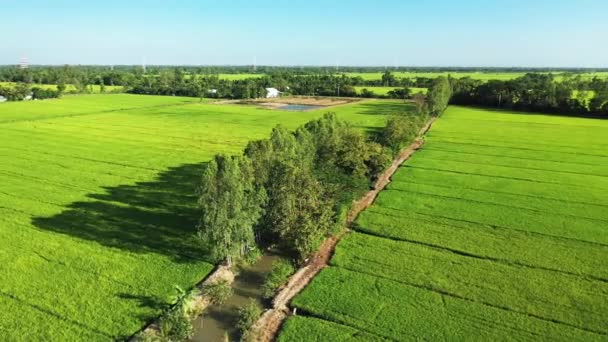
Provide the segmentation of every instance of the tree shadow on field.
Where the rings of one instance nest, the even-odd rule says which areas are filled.
[[[199,261],[208,254],[196,237],[196,226],[198,218],[196,187],[206,163],[187,164],[169,169],[159,174],[154,181],[105,188],[105,193],[88,194],[90,200],[71,203],[66,210],[52,217],[34,217],[31,222],[39,228],[98,242],[103,245],[140,253],[157,253],[166,255],[180,262]]]

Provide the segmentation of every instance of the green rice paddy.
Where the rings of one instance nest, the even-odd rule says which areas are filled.
[[[279,123],[289,128],[294,128],[325,113],[328,109],[303,112],[285,112],[248,106],[201,103],[198,99],[117,94],[70,96],[54,100],[0,103],[0,239],[0,336],[7,341],[25,341],[40,340],[65,341],[85,340],[90,341],[125,339],[138,331],[174,300],[175,285],[188,289],[212,271],[213,265],[205,261],[205,250],[193,236],[197,217],[195,186],[203,166],[216,153],[239,154],[248,141],[267,137],[272,127]],[[341,118],[364,130],[377,128],[384,125],[387,114],[410,109],[397,101],[373,100],[330,108]]]
[[[501,340],[602,341],[608,337],[608,187],[608,121],[450,107],[429,132],[424,147],[403,165],[373,205],[358,218],[355,229],[340,242],[330,263],[292,303],[299,313],[317,318],[290,318],[281,335],[280,341],[292,341],[295,331],[309,330],[318,335],[333,331],[367,334],[391,340]]]

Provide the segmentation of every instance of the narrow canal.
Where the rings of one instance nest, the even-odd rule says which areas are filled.
[[[238,309],[248,303],[251,299],[255,299],[261,304],[263,304],[262,292],[261,288],[267,274],[271,271],[273,262],[279,259],[279,256],[272,254],[264,254],[254,265],[246,266],[241,268],[232,285],[234,294],[223,305],[219,306],[214,305],[207,308],[203,314],[194,321],[195,334],[191,340],[193,342],[216,342],[233,341],[238,340],[238,333],[235,328],[238,318]]]

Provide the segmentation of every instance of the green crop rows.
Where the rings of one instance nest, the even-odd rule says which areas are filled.
[[[117,94],[68,96],[61,99],[0,104],[0,243],[0,335],[5,340],[51,340],[58,341],[122,339],[131,336],[174,300],[175,284],[188,289],[210,272],[213,266],[203,260],[204,250],[193,237],[197,217],[195,185],[204,163],[217,153],[240,153],[248,141],[267,137],[272,127],[280,123],[291,129],[322,115],[326,109],[299,113],[256,108],[249,106],[200,103],[198,99]],[[408,108],[399,102],[375,100],[331,108],[338,116],[363,129],[383,127],[387,114]]]
[[[340,242],[330,263],[292,303],[300,313],[316,318],[290,318],[281,335],[281,341],[297,340],[293,333],[305,328],[318,334],[349,331],[392,340],[605,340],[608,336],[608,154],[608,121],[500,112],[451,106],[428,133],[424,147],[402,166],[373,205],[358,218],[355,230]]]

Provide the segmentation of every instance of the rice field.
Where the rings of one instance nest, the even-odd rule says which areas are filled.
[[[0,258],[0,335],[4,341],[74,341],[78,340],[97,341],[124,339],[131,336],[173,302],[176,285],[188,290],[210,272],[214,265],[205,261],[205,249],[193,235],[197,216],[195,186],[204,164],[216,153],[239,154],[248,141],[267,137],[272,127],[279,123],[291,129],[319,117],[328,110],[318,110],[299,113],[257,108],[253,106],[209,104],[190,98],[114,94],[71,96],[51,100],[1,103],[0,109]],[[362,129],[374,129],[384,125],[386,114],[410,108],[396,101],[373,100],[331,108],[341,118]]]
[[[280,341],[297,341],[296,331],[310,330],[317,341],[327,339],[332,332],[372,335],[376,339],[401,340],[498,340],[605,341],[608,337],[608,154],[608,121],[483,110],[452,106],[435,124],[427,136],[425,145],[399,169],[386,190],[382,191],[376,202],[357,219],[355,230],[340,242],[330,263],[292,303],[305,318],[290,318],[281,333]]]

